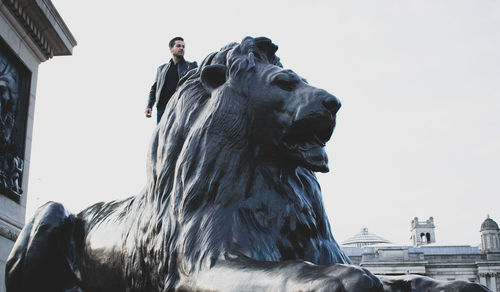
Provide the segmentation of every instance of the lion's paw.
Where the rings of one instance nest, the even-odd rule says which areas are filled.
[[[437,281],[430,278],[424,277],[419,277],[412,280],[412,291],[418,291],[441,292],[491,292],[491,290],[484,286],[479,284],[470,282],[462,281]]]
[[[403,277],[382,277],[385,292],[417,292],[421,291],[432,292],[493,292],[483,285],[465,281],[439,281],[428,277],[420,276],[405,276]]]
[[[306,289],[298,289],[298,291],[316,291],[325,292],[329,291],[342,292],[383,292],[383,286],[380,280],[368,270],[349,265],[338,264],[336,265],[326,267],[316,266],[301,272],[300,278],[301,278],[310,284]]]
[[[379,291],[383,291],[383,287],[382,283],[379,278],[374,275],[366,269],[352,266],[343,266],[343,272],[341,267],[338,269],[339,275],[341,286],[339,291],[353,292],[362,291],[372,292]],[[333,273],[336,274],[336,272]]]

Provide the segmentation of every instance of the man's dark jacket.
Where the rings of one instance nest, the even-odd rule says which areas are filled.
[[[162,89],[165,84],[165,78],[172,62],[173,62],[171,59],[170,62],[164,64],[158,67],[157,72],[156,79],[154,83],[151,88],[149,96],[147,108],[152,108],[156,101],[157,105],[160,99],[160,95],[162,91]],[[197,62],[190,62],[183,59],[178,63],[178,72],[179,80],[189,71],[197,67]]]

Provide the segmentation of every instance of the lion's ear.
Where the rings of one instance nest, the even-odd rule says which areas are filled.
[[[257,47],[263,52],[264,52],[270,63],[274,60],[276,51],[278,50],[278,46],[274,44],[271,40],[265,37],[258,37],[254,39],[254,41]]]
[[[201,73],[200,79],[202,84],[209,93],[226,82],[226,66],[219,64],[215,64],[204,67]]]

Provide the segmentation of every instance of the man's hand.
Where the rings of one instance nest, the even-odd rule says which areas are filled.
[[[150,108],[146,108],[145,113],[145,114],[147,118],[151,118],[152,114],[152,109]]]

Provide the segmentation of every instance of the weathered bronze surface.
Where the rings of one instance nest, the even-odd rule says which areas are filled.
[[[67,289],[87,291],[353,291],[489,291],[479,285],[462,282],[439,283],[424,277],[380,279],[367,270],[349,265],[349,260],[333,238],[323,206],[320,189],[314,171],[328,172],[327,156],[323,147],[332,134],[340,104],[336,97],[323,90],[311,86],[294,71],[283,69],[275,54],[277,47],[268,38],[246,38],[239,44],[233,43],[208,56],[199,68],[189,72],[168,104],[164,117],[154,133],[148,158],[148,184],[140,195],[121,201],[95,204],[75,216],[68,213],[61,204],[49,203],[41,207],[19,236],[7,264],[7,291],[63,291]]]

